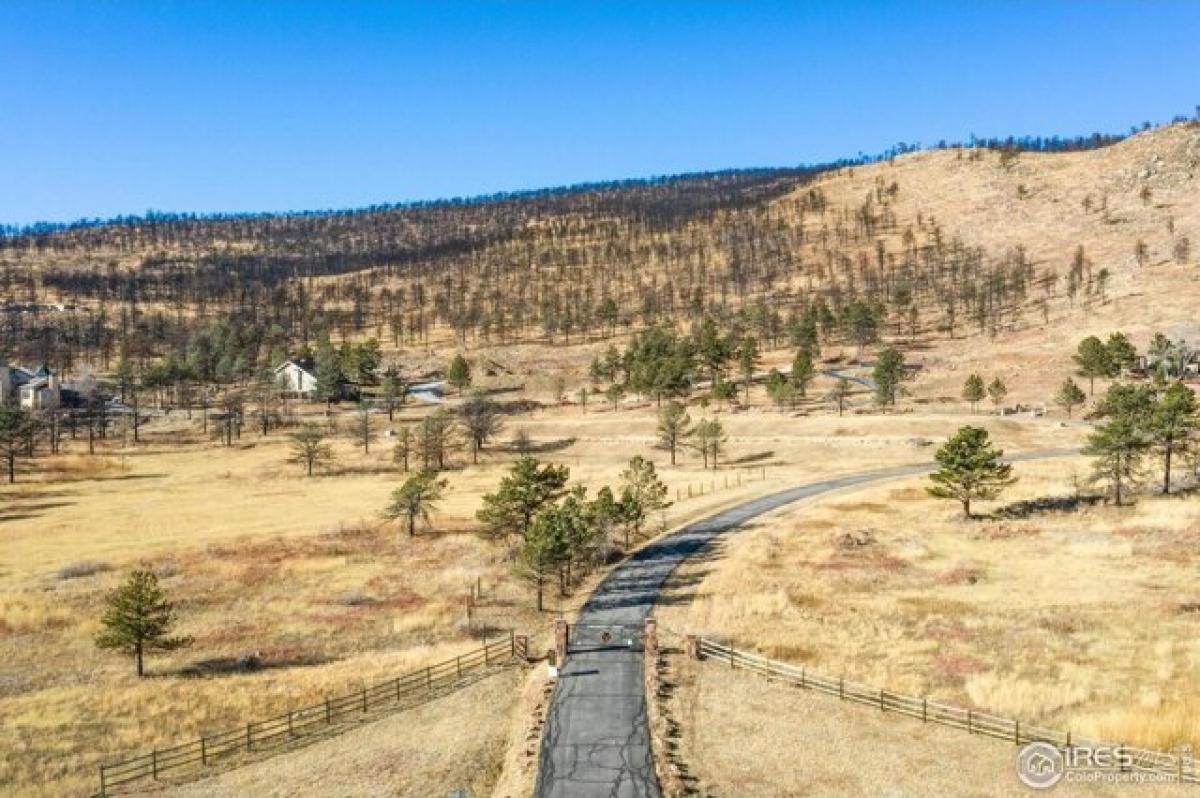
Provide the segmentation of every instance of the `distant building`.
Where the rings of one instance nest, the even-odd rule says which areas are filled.
[[[57,408],[62,404],[62,391],[57,377],[44,365],[34,371],[17,365],[0,365],[0,403],[16,403],[25,409],[37,410]]]
[[[317,392],[317,379],[310,365],[290,359],[275,368],[274,375],[276,382],[284,391],[300,396],[310,397]]]

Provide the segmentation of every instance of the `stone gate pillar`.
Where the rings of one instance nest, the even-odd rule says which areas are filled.
[[[555,665],[560,668],[564,667],[567,655],[569,627],[565,619],[555,619],[554,625],[555,651],[556,660]]]

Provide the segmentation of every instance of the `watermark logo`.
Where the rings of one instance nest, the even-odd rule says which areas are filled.
[[[1179,782],[1184,775],[1195,773],[1194,761],[1190,747],[1178,748],[1176,764],[1172,773],[1162,769],[1137,768],[1132,750],[1121,746],[1103,745],[1077,745],[1066,748],[1059,748],[1047,742],[1033,742],[1020,749],[1017,759],[1017,774],[1020,781],[1030,788],[1041,790],[1049,789],[1061,781],[1080,784],[1126,783],[1166,784]]]
[[[1017,775],[1022,783],[1033,789],[1047,789],[1055,785],[1063,778],[1065,770],[1065,762],[1061,751],[1051,744],[1042,742],[1036,742],[1025,745],[1020,751],[1017,760]]]

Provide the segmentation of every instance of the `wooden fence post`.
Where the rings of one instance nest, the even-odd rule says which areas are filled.
[[[156,780],[158,779],[158,751],[155,747],[152,751],[152,778]]]
[[[922,718],[923,722],[928,722],[928,714],[927,709],[928,701],[927,697],[922,697]]]
[[[201,736],[200,741],[201,757],[201,761],[203,766],[207,766],[207,762],[206,739],[204,736]]]
[[[394,681],[395,699],[398,703],[401,699],[401,682],[399,676]]]
[[[881,688],[879,695],[879,705],[881,712],[885,711],[885,692]]]
[[[364,686],[361,693],[361,698],[362,712],[365,713],[368,711],[368,699],[367,690]]]
[[[806,688],[806,668],[802,666],[801,668],[800,681],[800,685],[802,689]]]
[[[461,680],[462,676],[461,656],[457,656],[456,659],[456,678]]]
[[[100,791],[99,795],[103,798],[107,795],[107,791],[105,766],[101,765],[99,769],[100,773]]]
[[[1020,746],[1020,737],[1019,720],[1014,720],[1014,744]]]
[[[326,698],[325,703],[325,714],[327,725],[331,725],[332,721],[332,713],[331,700],[328,698]]]
[[[287,715],[288,727],[288,731],[289,737],[294,737],[293,711],[289,709]]]
[[[701,655],[699,637],[693,634],[685,635],[685,646],[686,654],[689,659],[697,660],[701,660]]]
[[[246,745],[247,751],[252,751],[252,723],[247,723],[246,730]]]
[[[967,730],[969,734],[973,733],[973,728],[972,730],[973,722],[973,715],[972,711],[968,709],[967,712]]]
[[[426,681],[427,691],[432,691],[432,683],[431,666],[427,666],[426,671]]]
[[[844,677],[839,677],[839,699],[844,700]]]

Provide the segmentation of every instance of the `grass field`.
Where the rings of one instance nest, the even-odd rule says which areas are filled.
[[[470,647],[481,630],[514,628],[542,635],[552,614],[585,596],[586,584],[565,600],[548,593],[547,613],[534,613],[532,592],[512,575],[509,544],[479,537],[473,514],[513,457],[505,442],[519,428],[527,431],[545,459],[569,464],[573,478],[592,487],[614,482],[630,457],[652,451],[655,408],[647,404],[614,412],[605,407],[551,407],[515,418],[478,466],[459,465],[447,474],[451,489],[428,528],[412,539],[377,517],[399,480],[385,436],[365,455],[347,438],[337,441],[338,460],[330,472],[306,479],[290,457],[285,435],[247,432],[230,448],[201,439],[182,417],[152,421],[138,447],[113,440],[91,458],[77,441],[62,456],[39,458],[16,485],[0,488],[5,555],[0,571],[0,705],[11,741],[0,760],[0,779],[17,794],[52,795],[91,788],[101,758],[193,738],[383,679]],[[784,414],[758,406],[720,414],[729,432],[727,467],[707,473],[689,452],[672,468],[663,451],[653,454],[676,502],[661,521],[672,525],[731,501],[841,471],[929,459],[929,442],[951,431],[960,418],[945,415],[849,416]],[[149,659],[149,679],[136,680],[129,661],[94,648],[101,598],[138,564],[155,569],[179,611],[181,632],[195,639],[190,648]],[[1072,443],[1079,430],[1041,421],[987,419],[997,437],[1015,449]],[[472,586],[482,587],[482,599],[467,627],[466,598]],[[258,670],[240,670],[237,660],[252,657],[263,665]]]
[[[820,672],[910,694],[930,697],[1104,740],[1155,748],[1200,744],[1197,681],[1200,671],[1195,573],[1200,496],[1142,497],[1135,507],[1074,504],[1075,481],[1088,473],[1085,460],[1068,459],[1017,465],[1020,481],[1000,503],[980,508],[985,518],[962,521],[957,505],[928,497],[923,479],[910,479],[829,496],[763,520],[680,571],[681,595],[660,610],[664,625],[726,639],[774,658],[803,663]],[[1056,498],[1061,509],[1034,509],[1022,502]]]

